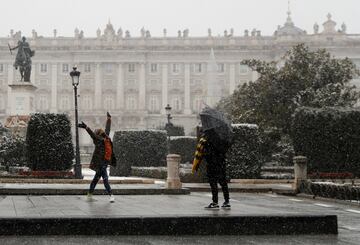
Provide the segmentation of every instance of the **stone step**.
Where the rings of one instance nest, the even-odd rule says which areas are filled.
[[[88,191],[88,187],[84,188],[51,188],[53,187],[45,188],[26,188],[20,187],[8,188],[0,186],[0,195],[86,195]],[[169,189],[161,187],[129,187],[124,188],[112,188],[112,193],[115,195],[159,195],[163,194],[170,195],[179,195],[190,194],[190,190],[186,188],[178,189]],[[94,195],[102,195],[106,194],[103,187],[94,190]]]
[[[247,216],[217,216],[212,214],[204,216],[139,216],[117,217],[81,217],[51,218],[0,218],[0,235],[283,235],[306,234],[338,234],[337,215],[293,215]]]

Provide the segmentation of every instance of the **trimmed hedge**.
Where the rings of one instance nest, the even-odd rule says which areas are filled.
[[[359,177],[360,171],[360,110],[348,108],[339,108],[327,107],[319,109],[315,108],[302,107],[296,110],[292,126],[292,137],[296,155],[303,155],[307,157],[309,161],[309,171],[320,172],[351,172]]]
[[[110,170],[111,175],[122,176],[129,176],[131,173],[131,166],[145,166],[147,167],[166,166],[167,142],[167,136],[165,131],[157,130],[131,130],[127,131],[119,131],[115,132],[113,140],[114,152],[117,158],[117,167]]]
[[[185,135],[184,128],[183,126],[170,124],[166,124],[164,130],[166,130],[168,136],[183,136]]]
[[[167,168],[165,167],[132,167],[131,170],[131,175],[133,176],[149,178],[162,179],[166,180],[167,176]],[[200,183],[204,182],[204,180],[201,176],[197,175],[193,175],[191,172],[191,168],[183,168],[181,164],[180,166],[179,173],[180,181],[184,183]]]
[[[170,137],[169,152],[172,154],[179,154],[181,157],[181,163],[185,163],[187,162],[192,163],[194,156],[194,155],[196,149],[197,139],[196,137],[188,136],[172,136],[174,137]]]
[[[26,145],[25,138],[21,137],[14,136],[4,137],[5,138],[0,141],[0,165],[6,166],[5,167],[7,171],[9,171],[9,167],[12,166],[27,166],[26,149]]]
[[[32,170],[49,171],[58,171],[69,170],[73,164],[74,154],[71,131],[70,122],[68,118],[65,114],[54,114],[50,113],[46,114],[37,113],[32,115],[28,124],[26,139],[27,151],[27,157],[29,162],[29,166]]]
[[[233,124],[233,143],[228,152],[227,153],[228,175],[231,179],[248,178],[259,178],[261,173],[261,168],[263,164],[263,157],[261,153],[261,140],[259,130],[257,125],[253,124]]]
[[[300,192],[312,195],[314,196],[314,198],[317,196],[321,197],[338,199],[343,200],[355,200],[360,201],[360,187],[358,186],[354,186],[341,184],[325,183],[321,183],[317,182],[315,183],[308,181],[307,182],[303,182],[300,186]]]

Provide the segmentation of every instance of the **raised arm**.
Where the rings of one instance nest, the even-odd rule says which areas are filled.
[[[94,132],[83,122],[79,123],[78,126],[79,128],[83,128],[86,129],[86,130],[90,136],[93,140],[96,140],[97,138]]]
[[[109,112],[107,112],[107,118],[105,127],[105,131],[106,135],[107,135],[109,136],[111,128],[111,116]]]

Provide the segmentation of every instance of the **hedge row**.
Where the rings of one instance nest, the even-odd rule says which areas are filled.
[[[244,178],[259,178],[261,173],[261,168],[263,164],[263,158],[261,152],[261,140],[259,130],[257,125],[253,124],[233,124],[233,142],[227,154],[228,174],[229,178],[233,179]]]
[[[166,166],[167,142],[167,138],[166,131],[156,130],[128,130],[124,131],[119,131],[115,132],[113,140],[114,152],[117,158],[117,167],[110,170],[110,175],[121,176],[129,176],[131,172],[131,166]]]
[[[183,126],[170,124],[166,124],[164,128],[164,129],[167,133],[168,136],[183,136],[185,135],[184,128]]]
[[[25,138],[13,136],[4,136],[4,137],[0,142],[0,165],[4,166],[5,167],[7,171],[9,171],[9,167],[14,166],[27,166],[26,149],[26,145]]]
[[[32,115],[28,124],[26,139],[27,155],[29,166],[32,170],[49,171],[59,171],[68,170],[72,167],[74,156],[74,151],[73,147],[70,122],[68,118],[65,114],[50,114],[52,113],[44,114],[37,113]]]
[[[292,138],[296,155],[305,155],[309,160],[309,172],[350,172],[356,175],[360,174],[360,110],[356,109],[338,108],[332,108],[328,107],[319,109],[303,107],[298,109],[295,113],[292,125]]]
[[[165,167],[131,167],[131,175],[133,176],[144,177],[149,178],[162,179],[166,180],[167,176],[167,168]],[[192,175],[190,167],[189,169],[185,169],[180,167],[180,181],[184,183],[199,183],[204,182],[204,180],[201,176],[197,175]]]
[[[321,197],[338,199],[343,200],[355,200],[360,201],[360,186],[340,185],[329,183],[315,183],[308,181],[309,182],[304,182],[300,187],[300,191],[307,194],[313,195],[314,197],[318,196]]]

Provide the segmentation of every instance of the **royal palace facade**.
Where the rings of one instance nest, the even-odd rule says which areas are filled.
[[[106,111],[112,112],[113,120],[113,130],[128,128],[157,128],[166,123],[165,106],[170,103],[172,110],[173,123],[184,126],[187,134],[191,133],[198,123],[197,115],[207,96],[208,66],[211,58],[210,51],[214,51],[217,68],[215,81],[219,86],[221,96],[229,96],[237,86],[257,78],[257,74],[239,63],[244,59],[280,60],[286,51],[298,43],[304,43],[313,49],[325,48],[338,58],[349,57],[360,67],[360,34],[348,34],[344,23],[337,29],[336,24],[329,14],[321,29],[316,23],[311,34],[294,25],[289,12],[284,25],[278,27],[272,36],[263,36],[259,30],[246,30],[240,35],[235,35],[234,30],[224,31],[223,35],[213,35],[210,29],[204,37],[191,37],[189,30],[179,31],[177,37],[168,36],[165,28],[161,37],[153,37],[149,31],[142,29],[139,34],[133,37],[129,31],[115,30],[112,24],[108,23],[103,31],[98,29],[95,37],[86,37],[82,31],[75,29],[74,36],[70,37],[59,36],[55,29],[52,37],[39,36],[34,29],[31,37],[26,38],[32,50],[36,51],[32,61],[31,82],[37,87],[34,105],[38,112],[66,113],[73,119],[74,111],[74,93],[69,73],[75,64],[81,72],[79,90],[79,118],[92,127],[102,127],[105,120]],[[10,54],[8,44],[13,48],[21,37],[21,33],[11,31],[10,36],[0,38],[0,120],[3,124],[9,113],[8,97],[12,94],[7,84],[20,80],[20,73],[13,68],[15,56]],[[82,144],[91,144],[87,135],[80,135]],[[356,78],[353,82],[360,85],[360,80]]]

